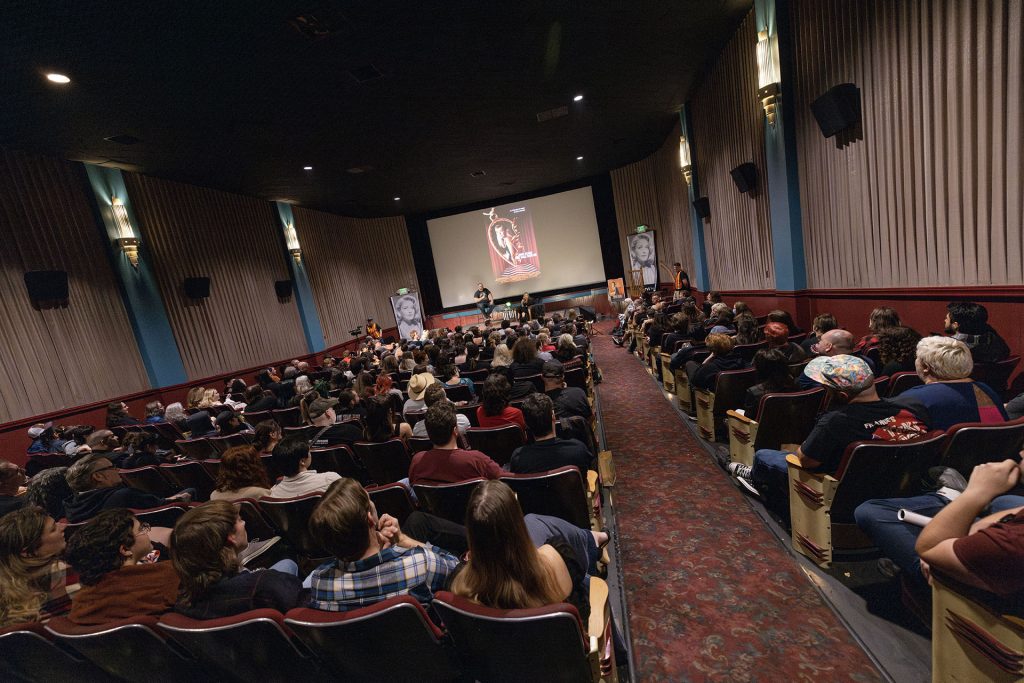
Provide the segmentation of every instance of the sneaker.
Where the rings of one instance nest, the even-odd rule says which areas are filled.
[[[727,468],[728,472],[735,477],[750,480],[752,472],[752,466],[737,462],[730,462]]]
[[[939,466],[930,468],[928,472],[929,477],[933,478],[938,488],[944,488],[951,489],[955,491],[963,492],[967,486],[967,481],[958,471],[952,468]]]
[[[757,498],[762,497],[759,491],[748,479],[738,476],[733,478],[733,480],[737,486],[742,491]]]
[[[901,573],[901,569],[889,558],[883,557],[877,561],[876,566],[879,573],[884,577],[888,579],[894,579]]]

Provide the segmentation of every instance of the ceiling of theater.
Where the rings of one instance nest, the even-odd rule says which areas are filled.
[[[0,22],[0,64],[4,102],[0,107],[0,144],[341,213],[366,216],[424,212],[550,187],[607,171],[646,156],[662,143],[698,73],[718,54],[751,4],[748,0],[686,0],[650,2],[556,0],[413,2],[324,0],[137,2],[6,0]],[[68,74],[72,83],[57,87],[42,78],[47,71]],[[130,135],[132,145],[106,139]]]

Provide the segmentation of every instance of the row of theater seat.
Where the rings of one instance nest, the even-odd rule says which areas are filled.
[[[184,681],[215,681],[262,682],[350,680],[355,681],[615,681],[615,667],[606,584],[598,578],[591,578],[591,620],[585,629],[575,608],[565,604],[533,609],[499,610],[485,608],[447,592],[437,593],[431,609],[444,628],[437,627],[417,601],[407,596],[394,597],[369,607],[341,614],[301,608],[283,614],[266,608],[216,620],[197,621],[177,614],[135,618],[94,627],[76,626],[65,618],[55,618],[45,625],[31,624],[0,630],[0,672],[12,680],[139,681],[177,683]]]

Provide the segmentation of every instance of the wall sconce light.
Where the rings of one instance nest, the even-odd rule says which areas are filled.
[[[120,198],[113,196],[111,200],[111,210],[119,237],[114,240],[116,246],[124,252],[133,268],[138,268],[139,260],[139,240],[135,235],[128,216],[126,208]]]
[[[758,33],[757,53],[758,67],[758,96],[764,109],[769,124],[774,126],[776,120],[778,103],[781,96],[780,79],[781,81],[777,36],[774,32],[770,34],[766,28]]]
[[[296,231],[293,224],[290,222],[285,225],[285,231],[286,245],[289,252],[297,263],[301,260],[301,250]]]
[[[688,143],[685,137],[681,136],[679,140],[679,159],[680,169],[688,186],[692,181],[692,168],[690,152]]]

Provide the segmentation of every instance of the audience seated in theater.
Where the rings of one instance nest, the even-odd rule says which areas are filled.
[[[475,400],[476,392],[474,382],[470,379],[461,377],[457,366],[451,363],[444,363],[439,367],[438,376],[438,380],[446,386],[467,386],[471,395]]]
[[[988,313],[985,306],[971,302],[950,302],[947,307],[947,314],[945,320],[945,332],[956,339],[965,343],[971,351],[974,362],[979,363],[997,362],[1008,358],[1010,354],[1009,347],[996,331],[988,323]]]
[[[251,446],[234,446],[226,450],[221,457],[217,473],[216,488],[210,495],[210,500],[221,500],[232,501],[244,498],[256,499],[270,495],[271,485],[266,470],[256,449]]]
[[[558,418],[577,416],[589,420],[592,414],[591,408],[585,391],[578,387],[567,387],[564,380],[564,366],[557,360],[545,362],[543,369],[543,377],[546,395],[553,401],[555,413]]]
[[[245,413],[260,412],[271,410],[277,408],[277,401],[272,392],[257,384],[249,387],[246,392],[245,396],[246,402]]]
[[[419,452],[413,456],[408,476],[411,484],[429,483],[451,483],[479,477],[494,479],[501,476],[502,470],[493,460],[480,451],[462,449],[458,447],[458,434],[455,408],[448,402],[439,402],[429,407],[423,420],[426,424],[427,435],[433,446],[431,450]]]
[[[835,474],[846,448],[851,443],[864,440],[907,441],[921,437],[929,431],[927,425],[910,410],[878,396],[871,371],[863,359],[848,355],[816,357],[803,370],[815,383],[825,387],[837,408],[820,417],[813,430],[796,452],[802,467],[819,473]],[[788,517],[787,489],[788,471],[785,451],[761,448],[755,454],[753,467],[738,463],[730,463],[729,468],[746,491],[761,495],[779,512]]]
[[[312,493],[325,491],[333,482],[341,478],[338,473],[329,471],[322,473],[309,469],[311,462],[308,443],[297,435],[284,438],[274,449],[272,459],[275,470],[282,475],[282,479],[271,487],[270,497],[279,498],[290,498]]]
[[[279,443],[283,436],[281,428],[276,421],[267,419],[256,424],[253,439],[253,445],[258,455],[270,455],[274,447]]]
[[[777,309],[769,312],[767,316],[767,322],[779,322],[785,324],[789,332],[789,336],[800,334],[803,330],[797,326],[790,313],[787,311]]]
[[[830,313],[821,313],[813,319],[811,334],[800,344],[807,356],[812,356],[817,354],[811,348],[819,342],[825,333],[838,328],[838,323],[834,315]]]
[[[921,335],[911,328],[903,326],[895,326],[885,330],[880,334],[878,346],[882,368],[878,376],[890,376],[899,372],[916,372],[915,360],[917,344],[921,339]]]
[[[521,411],[517,408],[509,406],[511,388],[507,379],[502,374],[493,373],[485,380],[481,396],[481,405],[476,409],[479,427],[499,427],[508,424],[518,425],[525,433],[526,425]],[[544,365],[540,365],[541,371]]]
[[[296,396],[293,396],[289,403],[291,407],[299,404],[299,402],[304,395],[314,390],[314,387],[312,383],[306,375],[301,375],[295,379],[295,390]]]
[[[753,313],[748,304],[744,302],[740,301],[736,301],[733,305],[732,310],[734,318],[745,314],[756,318]]]
[[[581,319],[578,323],[571,325],[567,325],[564,332],[573,336],[574,343],[581,352],[585,353],[588,351],[590,343],[585,331],[585,324]],[[664,304],[662,307],[656,310],[664,310]],[[665,302],[661,302],[666,305]]]
[[[86,445],[91,453],[96,454],[106,454],[114,463],[119,463],[126,455],[118,436],[108,429],[101,429],[92,432],[86,439]]]
[[[187,393],[186,397],[185,406],[186,410],[198,409],[200,403],[203,399],[205,394],[205,389],[202,387],[191,387]]]
[[[554,360],[559,360],[566,368],[579,367],[583,364],[580,358],[582,352],[576,345],[571,335],[565,334],[561,334],[557,340],[557,346],[555,351],[552,355]]]
[[[512,363],[512,354],[507,345],[502,341],[495,347],[493,356],[490,367],[491,372],[499,371],[506,372],[508,368]]]
[[[564,439],[556,437],[556,425],[557,421],[552,400],[545,394],[533,393],[524,400],[522,409],[529,432],[533,435],[534,441],[515,449],[509,463],[509,471],[516,473],[527,473],[542,472],[570,465],[577,467],[584,478],[590,468],[592,457],[590,452],[584,444],[574,439]]]
[[[209,388],[204,390],[203,395],[197,407],[201,409],[212,408],[221,406],[223,404],[220,393],[214,388]]]
[[[451,403],[448,399],[445,391],[443,387],[440,383],[434,383],[427,387],[424,394],[424,398],[427,409],[428,408],[438,403]],[[471,424],[468,417],[462,413],[456,412],[457,428],[460,436],[465,434],[466,430],[470,428]],[[412,436],[417,437],[427,437],[427,432],[426,421],[421,418],[412,429]]]
[[[668,326],[667,333],[663,339],[661,347],[662,352],[670,353],[674,348],[676,343],[689,338],[690,321],[682,311],[671,316],[668,321]],[[691,310],[695,311],[695,307],[691,307]]]
[[[250,571],[241,566],[238,555],[248,548],[249,541],[245,524],[234,505],[227,501],[214,501],[208,504],[189,510],[178,521],[171,536],[173,566],[181,583],[181,596],[174,610],[194,619],[213,619],[226,617],[256,609],[274,609],[283,612],[306,604],[308,596],[296,574],[297,566],[293,560],[282,560],[270,568]]]
[[[799,390],[789,370],[788,360],[779,349],[772,349],[766,348],[758,350],[753,359],[753,363],[759,382],[747,390],[744,401],[744,415],[753,420],[757,419],[759,406],[762,396],[771,393],[791,393]]]
[[[475,488],[467,504],[466,527],[469,548],[468,559],[452,579],[450,591],[485,606],[498,609],[525,609],[566,602],[575,606],[586,625],[590,612],[587,569],[596,562],[600,552],[598,543],[604,543],[606,537],[595,538],[596,533],[580,529],[563,520],[535,515],[524,516],[513,491],[502,481],[488,481]]]
[[[248,433],[252,433],[252,427],[243,421],[240,414],[232,410],[225,410],[217,415],[216,423],[220,436],[227,436],[243,432]]]
[[[240,412],[246,408],[246,403],[244,402],[245,394],[247,388],[244,381],[239,378],[226,379],[223,401],[224,405]]]
[[[119,461],[120,468],[129,469],[146,466],[156,466],[172,460],[173,453],[167,452],[160,453],[159,446],[160,438],[155,434],[147,432],[131,432],[125,436],[124,442],[126,454],[124,458]]]
[[[370,442],[381,443],[397,437],[405,443],[412,435],[412,429],[407,422],[395,422],[389,398],[385,396],[371,396],[363,402],[366,412],[365,424],[363,432],[363,439]]]
[[[763,335],[756,319],[753,315],[746,313],[741,313],[736,316],[734,321],[736,332],[734,340],[737,345],[746,345],[755,344],[759,342],[763,339]]]
[[[25,495],[27,505],[40,506],[51,518],[58,519],[65,519],[65,502],[74,495],[66,479],[67,467],[53,467],[36,474],[28,483]]]
[[[339,405],[339,399],[321,397],[316,391],[311,391],[303,396],[300,402],[300,409],[303,423],[322,428],[332,425],[336,422],[335,406]]]
[[[164,417],[165,421],[172,424],[182,432],[187,431],[187,416],[181,403],[175,402],[168,405],[164,412]]]
[[[378,376],[375,383],[375,388],[374,395],[386,397],[394,395],[400,399],[404,398],[401,390],[394,386],[394,381],[390,374],[383,370]]]
[[[166,410],[160,401],[153,401],[146,404],[145,409],[145,422],[150,424],[155,423],[161,423],[165,422],[164,414]]]
[[[403,418],[409,411],[418,411],[423,410],[426,406],[424,399],[424,393],[427,387],[436,382],[436,378],[431,373],[423,372],[414,375],[410,378],[407,389],[408,397],[403,406]]]
[[[31,441],[30,445],[26,451],[28,455],[36,454],[63,453],[67,455],[74,455],[78,448],[78,444],[64,435],[61,427],[55,426],[51,423],[36,423],[26,431]]]
[[[397,595],[408,595],[425,604],[431,601],[435,592],[444,588],[459,563],[457,556],[428,542],[417,540],[413,533],[430,525],[430,516],[417,511],[410,514],[403,530],[396,519],[386,514],[378,516],[376,509],[365,490],[354,479],[344,478],[332,485],[311,515],[308,528],[321,545],[333,555],[333,559],[314,570],[310,577],[311,589],[310,607],[321,610],[343,611],[364,607]]]
[[[353,390],[358,397],[362,400],[372,396],[375,390],[375,378],[369,371],[363,371],[358,374],[355,380]]]
[[[188,416],[186,420],[189,441],[201,438],[205,438],[217,435],[216,427],[211,417],[208,412],[203,409]]]
[[[65,504],[66,517],[69,522],[76,523],[88,520],[105,510],[119,508],[146,509],[159,506],[171,502],[191,502],[191,494],[185,491],[165,499],[150,493],[129,487],[124,484],[117,468],[108,457],[101,454],[90,454],[80,459],[68,468],[66,480],[74,494]]]
[[[708,330],[708,334],[714,333],[731,335],[735,333],[734,317],[731,311],[727,305],[723,304],[715,304],[712,308],[712,315],[705,322],[705,326]]]
[[[831,357],[842,355],[852,355],[862,360],[867,364],[873,375],[875,374],[874,364],[869,358],[852,353],[852,348],[854,344],[853,336],[849,331],[837,328],[824,333],[818,342],[812,348],[812,353],[822,356]],[[814,388],[819,385],[805,372],[798,377],[797,382],[802,390]]]
[[[806,355],[800,345],[788,340],[788,331],[784,324],[777,322],[770,322],[765,325],[764,332],[764,336],[767,344],[767,348],[780,351],[789,363],[796,363],[805,359]]]
[[[703,312],[706,318],[711,316],[711,310],[714,304],[723,302],[721,293],[717,291],[709,291],[707,294],[703,303]]]
[[[353,388],[348,388],[341,391],[337,398],[337,405],[334,410],[336,420],[341,419],[349,419],[358,417],[361,420],[366,418],[366,410],[363,404],[362,398]]]
[[[859,354],[871,348],[879,345],[881,336],[888,329],[901,326],[901,322],[898,314],[895,309],[888,307],[878,307],[873,309],[869,317],[868,332],[854,347],[854,352]]]
[[[868,500],[855,510],[856,522],[887,558],[891,559],[914,587],[925,589],[932,570],[938,570],[958,581],[1003,597],[1004,611],[1020,614],[1024,606],[1024,572],[1020,571],[1024,556],[1024,496],[1009,494],[1021,483],[1021,464],[1008,458],[1001,462],[986,463],[975,467],[965,488],[961,477],[938,481],[947,484],[936,491],[908,498]],[[900,509],[933,518],[924,528],[898,520],[897,513]]]
[[[974,381],[969,377],[974,367],[970,351],[963,342],[948,337],[932,336],[923,339],[918,343],[916,351],[916,366],[918,374],[925,384],[908,389],[892,399],[893,403],[909,408],[933,429],[945,430],[958,423],[967,422],[1003,422],[1008,418],[1001,399],[990,387],[983,383]]]
[[[59,560],[65,549],[64,524],[56,521],[38,506],[28,506],[0,517],[0,628],[27,622],[44,621],[53,616],[66,613],[71,606],[66,582],[66,565]]]
[[[686,362],[686,372],[692,386],[696,389],[714,391],[716,379],[721,371],[744,369],[745,365],[744,358],[735,350],[732,338],[726,334],[715,333],[707,336],[706,340],[707,348],[711,353],[701,364],[691,361]]]
[[[519,338],[514,344],[512,350],[513,361],[509,367],[509,379],[514,382],[519,378],[540,374],[544,362],[537,355],[537,342],[526,336]]]
[[[154,552],[149,524],[140,522],[128,509],[110,509],[99,514],[77,530],[68,543],[66,553],[68,563],[78,573],[82,588],[75,594],[68,618],[77,625],[96,625],[142,615],[160,615],[172,609],[178,597],[179,579],[171,562],[158,562],[160,551]]]
[[[27,500],[22,491],[27,479],[23,468],[5,460],[0,460],[0,517],[23,507]]]

